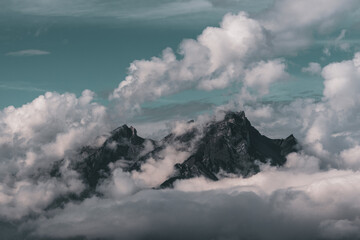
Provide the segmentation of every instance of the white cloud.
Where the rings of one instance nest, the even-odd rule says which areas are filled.
[[[299,236],[309,239],[315,239],[328,235],[330,228],[335,239],[353,234],[357,224],[356,220],[352,223],[353,216],[359,215],[359,172],[333,170],[333,171],[309,173],[295,171],[295,169],[279,170],[272,168],[267,168],[261,173],[249,178],[230,178],[221,180],[217,182],[208,181],[202,178],[182,181],[178,182],[175,190],[152,190],[142,191],[117,201],[107,199],[91,198],[80,204],[69,203],[63,210],[55,210],[46,217],[37,220],[29,226],[35,227],[36,236],[68,237],[79,236],[85,236],[89,238],[114,238],[139,239],[150,236],[159,239],[202,239],[211,237],[216,239],[231,238],[278,239],[287,239]],[[344,221],[354,228],[342,227],[333,228],[327,227],[331,222]],[[57,227],[60,223],[62,227],[61,230]]]
[[[314,62],[310,62],[308,66],[303,68],[302,67],[302,72],[309,73],[313,75],[319,75],[321,73],[322,69],[321,65],[318,63]]]
[[[268,93],[269,87],[271,83],[284,79],[287,75],[285,71],[286,66],[283,60],[276,59],[267,62],[261,61],[257,63],[253,66],[250,69],[246,70],[245,77],[244,81],[246,85],[255,89],[259,92],[264,95],[264,94]]]
[[[174,171],[174,166],[175,164],[184,162],[190,155],[190,152],[185,150],[182,151],[178,149],[174,148],[174,146],[169,146],[162,150],[159,154],[159,159],[155,159],[151,157],[151,158],[147,159],[145,163],[141,165],[141,171],[132,171],[132,178],[137,182],[139,182],[140,186],[149,188],[150,187],[157,187],[169,178]]]
[[[356,53],[353,60],[330,64],[324,68],[322,74],[325,79],[324,97],[329,100],[332,107],[338,110],[344,110],[349,108],[353,108],[357,107],[360,101],[360,96],[357,94],[360,89],[360,83],[358,80],[360,76],[360,53]]]
[[[340,157],[341,157],[344,163],[345,167],[352,169],[360,169],[360,146],[358,145],[355,146],[355,147],[344,150],[340,153]]]
[[[50,53],[51,52],[41,50],[31,49],[27,49],[29,50],[24,50],[13,52],[6,53],[5,55],[10,56],[14,56],[18,57],[25,56],[32,56],[49,55]]]
[[[184,40],[180,45],[179,50],[180,58],[177,58],[172,49],[165,49],[160,57],[154,57],[149,60],[138,60],[131,63],[128,75],[111,94],[110,99],[118,99],[122,109],[126,108],[139,109],[142,102],[155,100],[160,97],[195,87],[205,90],[223,89],[244,80],[251,87],[260,88],[260,93],[266,93],[270,83],[280,79],[284,76],[285,63],[272,58],[282,55],[294,54],[299,50],[309,46],[313,38],[313,33],[322,34],[325,30],[334,29],[340,20],[345,18],[344,14],[355,11],[359,5],[358,1],[350,0],[343,1],[335,0],[328,1],[320,0],[313,8],[313,1],[308,0],[299,2],[291,0],[280,0],[257,18],[252,18],[242,12],[238,14],[229,14],[225,15],[219,27],[207,27],[196,40]],[[255,77],[255,71],[259,73],[261,67],[268,67],[260,71],[269,71],[272,65],[273,75],[259,75]],[[251,73],[251,68],[258,64],[258,68]],[[318,70],[318,66],[313,65],[311,71]],[[148,91],[149,87],[153,91]]]
[[[153,100],[157,98],[187,89],[195,87],[209,91],[215,89],[222,89],[237,81],[241,81],[247,67],[251,63],[256,64],[256,59],[266,56],[270,50],[267,40],[266,34],[262,26],[255,20],[250,18],[244,13],[240,13],[236,15],[227,14],[223,19],[219,27],[209,27],[204,30],[202,34],[198,36],[197,40],[184,40],[180,46],[179,52],[183,57],[178,60],[171,49],[165,49],[160,58],[154,57],[150,60],[139,60],[132,63],[129,69],[129,73],[125,80],[120,83],[118,88],[116,88],[110,98],[119,100],[126,107],[134,107],[148,100]],[[272,62],[277,69],[284,69],[277,59],[266,64],[259,62],[257,68],[258,72],[260,67],[265,67],[269,68]],[[261,87],[268,86],[266,82],[273,82],[279,74],[272,76],[262,83]],[[149,87],[153,91],[148,91]],[[259,79],[255,81],[259,83]],[[254,77],[252,82],[255,82]],[[256,87],[261,85],[256,84]]]
[[[61,165],[61,178],[53,178],[48,175],[53,163],[69,156],[80,147],[95,142],[97,136],[105,133],[110,129],[107,120],[106,109],[102,106],[92,102],[94,93],[86,89],[79,98],[69,93],[61,94],[49,92],[40,96],[33,101],[19,108],[10,106],[0,112],[0,202],[0,217],[15,218],[20,218],[32,212],[40,212],[57,197],[70,192],[79,193],[83,186],[77,174],[67,168],[69,163],[65,160]]]

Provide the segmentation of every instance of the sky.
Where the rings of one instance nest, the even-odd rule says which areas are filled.
[[[119,237],[130,239],[218,239],[357,239],[360,235],[359,177],[360,161],[360,40],[360,2],[356,0],[104,0],[1,0],[0,6],[0,229],[5,239],[115,239]],[[94,196],[83,201],[66,203],[62,208],[46,209],[54,200],[66,194],[75,194],[85,189],[79,175],[70,168],[73,152],[86,145],[100,146],[110,131],[125,123],[135,126],[141,136],[159,139],[171,132],[176,134],[190,118],[203,123],[214,117],[221,118],[223,110],[244,111],[251,122],[261,133],[274,139],[294,134],[303,148],[300,152],[288,155],[286,165],[280,168],[263,164],[260,173],[247,178],[240,176],[225,177],[214,183],[202,177],[175,182],[174,189],[160,190],[152,189],[173,173],[175,162],[183,162],[188,153],[169,145],[162,151],[163,158],[160,162],[147,161],[142,172],[124,172],[116,165],[112,167],[111,176],[97,187],[103,196]],[[52,164],[62,158],[61,177],[56,178],[49,175]]]
[[[231,9],[236,12],[242,9],[248,9],[254,12],[267,6],[267,1],[260,5],[253,4],[249,1],[226,5],[204,1],[36,1],[29,4],[18,1],[2,1],[0,17],[1,31],[1,89],[1,109],[10,105],[18,107],[28,102],[47,91],[68,92],[73,92],[79,95],[86,88],[96,92],[98,100],[106,103],[107,96],[125,77],[130,63],[137,59],[145,59],[159,55],[164,48],[169,47],[176,49],[183,38],[195,38],[208,25],[218,25],[225,13]],[[26,50],[37,50],[32,52]]]
[[[37,1],[30,3],[6,0],[1,2],[0,23],[1,27],[0,38],[0,61],[1,65],[0,78],[0,108],[11,106],[20,107],[48,91],[55,91],[59,93],[71,92],[79,96],[84,89],[88,89],[96,93],[95,101],[105,105],[112,104],[107,100],[113,89],[126,77],[130,63],[138,59],[149,59],[153,56],[159,56],[164,48],[170,47],[176,52],[182,39],[194,39],[208,26],[219,26],[223,16],[228,12],[237,13],[244,10],[255,17],[272,5],[272,0],[252,1],[209,1],[205,0],[183,1]],[[317,75],[301,71],[312,61],[324,65],[330,62],[353,56],[351,51],[342,51],[338,45],[353,43],[352,47],[356,48],[357,31],[351,31],[355,24],[343,24],[343,28],[333,29],[328,33],[314,36],[312,44],[298,52],[286,56],[287,71],[291,73],[287,82],[274,87],[266,99],[270,101],[286,101],[296,97],[309,97],[320,96],[322,91],[322,79]],[[229,100],[228,95],[232,95],[233,89],[238,85],[214,91],[199,89],[192,91],[182,91],[175,95],[162,96],[143,107],[150,108],[167,105],[196,103],[203,106],[193,111],[189,111],[189,117],[195,116],[197,111],[206,111],[214,105],[220,105]],[[152,118],[155,116],[144,116],[140,119]]]

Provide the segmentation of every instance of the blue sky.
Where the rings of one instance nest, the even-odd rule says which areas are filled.
[[[7,0],[1,2],[0,19],[1,28],[0,33],[0,109],[12,105],[18,107],[31,101],[38,96],[48,91],[55,91],[60,93],[71,92],[79,96],[84,89],[89,89],[96,93],[95,101],[108,106],[108,96],[126,76],[131,62],[138,59],[149,59],[153,56],[160,56],[162,50],[168,47],[176,50],[183,39],[195,39],[208,26],[219,26],[224,13],[245,11],[258,18],[274,2],[270,0],[252,1],[229,0],[225,1],[208,0],[178,1],[162,0],[144,1],[86,1],[82,0],[72,1],[43,1],[37,0],[30,3],[13,0]],[[319,97],[323,88],[322,79],[319,74],[310,74],[302,71],[311,61],[323,65],[342,59],[350,59],[354,52],[338,50],[336,39],[341,35],[344,26],[351,29],[346,29],[340,41],[349,42],[352,49],[357,47],[358,30],[350,20],[350,24],[344,24],[326,34],[319,34],[307,48],[290,55],[278,56],[285,58],[288,74],[287,80],[273,85],[270,92],[264,97],[264,101],[288,101],[296,97]],[[242,87],[235,84],[228,88],[213,91],[191,90],[163,96],[143,105],[144,108],[172,107],[178,105],[198,104],[198,108],[189,108],[188,114],[209,110],[212,106],[226,103]],[[332,54],[325,53],[326,48],[331,49]]]
[[[30,4],[18,1],[8,1],[1,2],[0,19],[1,28],[0,33],[0,108],[12,105],[17,107],[28,102],[47,91],[68,92],[73,92],[79,95],[86,88],[96,92],[100,100],[106,103],[107,96],[126,75],[129,64],[135,59],[146,59],[160,54],[162,49],[169,47],[176,48],[183,38],[194,38],[208,25],[218,25],[222,17],[230,8],[234,11],[245,10],[257,11],[267,5],[255,5],[250,2],[239,4],[228,1],[228,5],[221,6],[214,1],[213,5],[206,1],[151,1],[35,1]],[[32,54],[26,54],[25,50],[35,50],[39,51]]]

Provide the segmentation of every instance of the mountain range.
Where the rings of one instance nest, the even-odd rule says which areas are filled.
[[[283,139],[271,139],[261,134],[254,128],[246,117],[245,112],[227,112],[223,120],[218,121],[214,120],[202,125],[189,120],[185,131],[178,133],[171,133],[159,141],[139,137],[135,128],[124,125],[112,131],[110,135],[101,147],[96,148],[88,146],[82,148],[79,152],[80,161],[76,161],[73,165],[73,169],[80,173],[87,188],[87,193],[95,192],[99,183],[111,175],[110,163],[121,167],[125,172],[142,171],[141,167],[150,159],[157,161],[162,159],[162,151],[170,146],[180,151],[188,152],[188,157],[183,162],[175,164],[173,171],[164,182],[154,188],[171,188],[176,180],[185,179],[202,176],[216,182],[220,177],[232,174],[241,175],[245,177],[255,174],[260,171],[259,163],[269,163],[273,166],[282,166],[286,161],[286,155],[299,150],[299,146],[295,137],[291,135]]]

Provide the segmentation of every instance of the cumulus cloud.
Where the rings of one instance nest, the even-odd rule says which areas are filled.
[[[11,106],[6,108],[0,112],[0,154],[1,158],[0,163],[0,201],[1,217],[14,218],[20,218],[32,212],[40,212],[58,196],[70,192],[78,193],[83,187],[77,173],[67,169],[69,163],[66,159],[70,153],[87,144],[94,144],[96,137],[108,131],[108,125],[106,119],[106,109],[102,106],[92,102],[94,93],[86,89],[79,98],[69,93],[61,94],[49,92],[40,96],[33,101],[19,108]],[[54,178],[49,175],[51,168],[55,162],[65,158],[60,167],[61,178]]]
[[[178,52],[181,57],[177,57],[172,49],[165,49],[160,57],[154,57],[149,60],[137,60],[130,64],[128,76],[119,85],[110,96],[110,100],[118,100],[123,108],[139,109],[141,103],[181,91],[195,87],[204,90],[224,89],[235,83],[246,83],[248,87],[255,88],[257,93],[267,93],[270,84],[277,80],[282,79],[285,75],[285,61],[276,59],[277,56],[293,54],[311,44],[313,34],[327,31],[337,25],[338,20],[343,19],[345,14],[357,8],[359,2],[352,0],[340,1],[336,0],[326,1],[321,0],[312,8],[313,2],[307,0],[300,3],[292,0],[275,1],[274,5],[257,18],[253,18],[242,12],[238,14],[229,14],[225,15],[219,27],[208,27],[194,40],[185,40],[180,44]],[[154,91],[147,91],[149,87]]]
[[[358,95],[356,94],[360,87],[360,84],[358,80],[360,75],[360,53],[356,53],[354,59],[352,60],[336,63],[331,64],[325,67],[322,74],[325,79],[324,97],[329,100],[332,106],[338,110],[351,108],[355,108],[359,102],[360,99]]]
[[[164,50],[161,57],[154,57],[150,60],[139,60],[132,63],[129,69],[129,73],[125,80],[121,82],[110,97],[112,99],[120,99],[121,103],[130,106],[183,90],[195,87],[207,90],[220,89],[228,86],[243,74],[243,69],[247,59],[255,58],[254,53],[260,51],[267,51],[265,31],[258,22],[250,18],[245,13],[241,13],[236,15],[228,14],[224,17],[220,28],[210,27],[206,28],[197,40],[184,40],[180,46],[179,52],[182,56],[182,59],[177,59],[175,53],[169,48]],[[148,87],[154,91],[147,91]]]
[[[302,72],[309,73],[313,75],[317,75],[320,74],[322,69],[320,64],[315,62],[310,62],[308,66],[303,68],[302,67]]]
[[[121,82],[110,97],[111,100],[118,99],[122,106],[129,107],[137,106],[145,101],[154,99],[177,92],[195,87],[208,91],[216,89],[223,89],[235,82],[240,82],[245,76],[249,87],[260,87],[260,92],[265,92],[268,85],[284,75],[285,65],[281,60],[258,61],[259,58],[267,56],[270,51],[266,32],[259,22],[251,18],[243,12],[236,15],[231,14],[227,14],[224,18],[219,27],[209,27],[204,30],[202,34],[198,36],[197,40],[185,40],[180,44],[179,52],[182,58],[178,60],[172,49],[165,49],[160,57],[154,57],[150,60],[144,60],[134,61],[129,68],[129,73],[125,80]],[[154,91],[146,91],[150,87]]]
[[[5,55],[10,56],[20,57],[23,56],[34,56],[49,55],[50,53],[51,52],[41,50],[33,49],[27,49],[29,50],[24,50],[13,52],[6,53]]]
[[[285,78],[287,74],[285,72],[286,65],[282,60],[277,59],[266,62],[261,61],[257,63],[251,68],[246,71],[244,81],[246,85],[258,91],[262,94],[268,93],[269,88],[270,84],[281,79]]]

